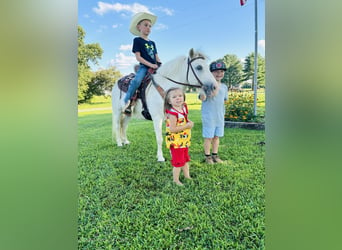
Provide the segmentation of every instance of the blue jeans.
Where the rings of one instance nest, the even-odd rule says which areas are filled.
[[[126,103],[130,100],[137,89],[140,85],[147,72],[148,68],[147,66],[143,65],[140,64],[139,68],[136,74],[134,79],[132,79],[132,80],[129,87],[124,99],[125,104]]]

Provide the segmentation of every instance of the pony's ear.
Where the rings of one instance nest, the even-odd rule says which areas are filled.
[[[195,53],[193,48],[191,48],[189,52],[189,57],[192,58],[194,57]]]

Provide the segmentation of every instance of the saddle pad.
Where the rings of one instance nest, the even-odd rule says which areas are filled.
[[[135,74],[133,73],[129,73],[131,74],[125,76],[118,80],[118,86],[120,90],[126,93],[127,92],[131,81],[135,76]],[[151,73],[150,75],[149,71],[143,79],[141,83],[141,84],[138,89],[142,89],[146,88],[146,86],[150,83],[151,79]]]
[[[135,74],[134,73],[130,73],[130,74],[125,76],[118,80],[118,86],[120,90],[126,93],[128,90],[129,85],[131,81],[135,76]]]

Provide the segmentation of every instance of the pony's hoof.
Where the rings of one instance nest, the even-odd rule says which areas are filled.
[[[122,147],[124,145],[121,143],[117,143],[118,148],[119,147]]]
[[[128,140],[124,142],[124,145],[126,145],[130,144],[130,140],[129,142]]]
[[[161,157],[158,157],[158,162],[165,162],[165,158],[163,157],[159,158]]]

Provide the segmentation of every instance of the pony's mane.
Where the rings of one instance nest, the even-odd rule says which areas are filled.
[[[183,69],[184,69],[184,63],[187,63],[187,56],[180,56],[168,62],[167,62],[160,67],[157,72],[162,75],[165,76],[169,76],[174,74],[178,72]],[[197,57],[204,57],[206,61],[208,59],[207,56],[202,53],[201,52],[192,50],[192,52],[190,52],[192,58]]]
[[[172,60],[167,62],[164,64],[157,70],[157,74],[158,74],[164,77],[170,77],[174,79],[175,80],[173,77],[183,71],[187,68],[188,58],[187,56],[179,56]],[[208,58],[203,53],[196,51],[196,52],[192,49],[191,48],[189,55],[190,58],[203,57],[206,61]]]
[[[168,62],[167,62],[160,67],[157,72],[162,75],[164,76],[168,76],[172,75],[176,72],[179,72],[183,68],[187,58],[186,56],[180,56]]]

